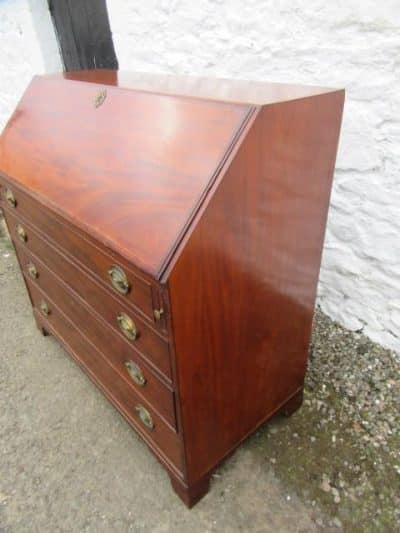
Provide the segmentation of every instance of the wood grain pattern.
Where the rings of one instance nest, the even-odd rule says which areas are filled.
[[[167,96],[155,97],[147,93],[108,87],[106,100],[99,108],[94,106],[101,87],[88,83],[39,77],[35,76],[0,139],[0,168],[6,176],[14,177],[32,194],[76,225],[151,275],[158,277],[180,238],[231,145],[237,132],[251,110],[250,106]],[[193,150],[193,146],[202,147],[200,152]]]
[[[36,229],[37,233],[41,235],[54,246],[59,248],[76,262],[91,275],[103,283],[106,288],[110,288],[117,299],[126,305],[133,304],[136,310],[140,312],[154,324],[153,307],[152,282],[151,278],[145,277],[131,264],[126,262],[119,256],[106,249],[98,242],[89,239],[87,235],[78,230],[52,211],[40,204],[14,184],[3,178],[4,183],[11,189],[16,200],[16,206],[12,209],[8,209],[4,196],[5,188],[1,196],[5,207],[11,215],[15,213],[24,224],[32,225]],[[109,267],[114,264],[121,266],[124,270],[132,287],[128,295],[122,295],[113,288],[108,273]]]
[[[122,345],[129,343],[129,349],[132,348],[158,372],[169,378],[171,373],[169,351],[167,341],[152,329],[135,313],[128,307],[123,304],[93,279],[86,274],[77,264],[72,262],[55,249],[39,236],[27,222],[22,222],[27,234],[27,242],[22,244],[18,238],[16,230],[17,224],[21,219],[16,218],[9,211],[5,210],[6,218],[10,234],[14,242],[18,245],[19,257],[23,254],[25,267],[30,260],[37,266],[38,270],[50,270],[72,290],[78,298],[83,298],[93,312],[100,315],[107,323],[107,330],[110,326],[116,334],[122,338]],[[134,341],[127,340],[121,332],[116,317],[122,311],[133,319],[138,331],[138,338]],[[39,271],[38,284],[45,283],[45,275],[41,276]],[[25,257],[29,250],[31,258]]]
[[[46,266],[36,257],[28,252],[21,245],[16,245],[16,252],[25,278],[28,284],[33,284],[57,301],[59,309],[74,323],[97,348],[102,355],[128,383],[143,400],[158,412],[173,429],[177,428],[176,424],[174,394],[170,384],[159,373],[153,364],[149,364],[149,359],[109,331],[107,327],[81,305],[77,299],[73,297]],[[138,365],[146,382],[143,387],[136,384],[129,375],[126,366],[126,362],[132,362]],[[33,263],[36,267],[38,272],[38,279],[32,279],[28,271],[28,265]]]
[[[150,350],[149,355],[140,351],[136,343],[127,339],[121,335],[116,333],[96,315],[92,313],[91,309],[75,294],[53,273],[36,257],[21,246],[17,244],[16,249],[24,275],[28,282],[33,283],[56,301],[59,308],[85,335],[96,347],[116,368],[128,383],[135,387],[126,371],[125,362],[132,360],[141,366],[147,379],[153,386],[149,396],[149,387],[143,388],[138,388],[138,394],[142,395],[164,414],[169,423],[175,427],[175,420],[173,394],[164,373],[165,367],[170,374],[169,358],[161,359],[161,365],[157,366],[158,361],[155,351]],[[28,262],[33,262],[38,270],[38,278],[34,280],[30,279],[27,269]]]
[[[189,484],[202,478],[227,454],[302,388],[304,378],[324,233],[343,102],[343,91],[331,94],[263,108],[211,199],[170,274],[169,285],[172,318]]]
[[[100,355],[95,348],[82,334],[57,308],[57,306],[47,297],[51,311],[50,316],[45,319],[36,306],[34,310],[36,319],[41,328],[57,337],[69,353],[110,400],[174,476],[182,478],[182,459],[179,438],[163,421],[155,412],[151,411],[155,426],[153,430],[149,430],[142,425],[137,416],[135,410],[136,406],[141,404],[141,399],[133,393],[131,388]],[[46,296],[33,287],[31,293],[35,306],[39,304],[41,299]]]
[[[133,75],[129,77],[116,72],[98,71],[54,75],[34,80],[0,140],[0,199],[29,290],[39,330],[55,334],[150,446],[169,471],[173,487],[189,508],[208,491],[211,472],[249,435],[276,413],[290,415],[300,407],[328,207],[345,91],[287,85]],[[124,268],[132,284],[132,291],[124,297],[111,288],[107,272],[112,262]],[[115,316],[119,309],[133,317],[139,327],[140,337],[130,342],[116,327]],[[139,390],[128,378],[124,367],[127,357],[142,366],[148,378],[148,390]],[[140,400],[157,423],[154,431],[144,430],[137,418],[135,404]],[[48,299],[51,311],[47,319],[38,313],[38,301]],[[39,276],[32,281],[27,274],[27,261],[37,264]],[[19,243],[16,229],[18,222],[26,228],[26,242]],[[15,194],[16,206],[6,205],[7,186]],[[93,105],[95,96],[106,89],[105,99],[97,108]],[[160,95],[153,91],[179,93],[184,97]],[[161,320],[155,320],[154,310],[162,310]]]

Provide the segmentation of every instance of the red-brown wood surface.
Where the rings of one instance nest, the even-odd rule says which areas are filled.
[[[38,326],[54,333],[146,440],[171,472],[174,488],[189,507],[207,491],[210,473],[242,440],[276,412],[291,413],[300,406],[330,192],[345,92],[321,88],[222,80],[210,80],[99,71],[53,75],[34,79],[0,140],[0,198],[34,305],[42,298],[48,299],[52,311],[46,319],[35,311]],[[130,343],[116,328],[113,321],[117,308],[131,315],[141,328],[138,340]],[[112,290],[107,272],[113,262],[125,269],[133,289],[126,297]],[[147,391],[139,391],[127,378],[124,365],[128,357],[141,366],[149,378]],[[134,404],[142,401],[156,421],[156,429],[151,433],[138,423]],[[33,260],[39,268],[39,277],[33,282],[26,273],[26,263]],[[22,223],[27,231],[27,241],[20,245],[15,224]],[[5,185],[15,193],[16,207],[7,204]],[[97,108],[94,104],[96,96],[106,88],[105,99]],[[162,320],[155,322],[153,310],[163,308]],[[180,93],[183,98],[155,93]]]
[[[129,72],[102,69],[98,70],[76,71],[46,75],[52,79],[60,78],[85,81],[89,82],[173,95],[178,95],[231,102],[245,102],[256,105],[263,105],[302,98],[330,92],[337,89],[314,86],[264,82],[260,81],[198,77],[198,76],[177,75],[141,72]]]
[[[107,362],[81,332],[60,312],[55,304],[35,287],[30,287],[31,295],[35,306],[34,313],[39,327],[55,335],[61,342],[69,353],[81,366],[89,376],[102,390],[105,394],[153,450],[158,458],[170,469],[173,474],[182,477],[182,460],[179,436],[165,424],[161,418],[153,411],[149,409],[155,425],[153,430],[145,428],[137,416],[136,407],[142,404],[141,398],[135,395],[131,388]],[[39,310],[39,305],[43,298],[49,304],[50,312],[49,317],[43,317]]]
[[[95,101],[102,87],[88,83],[54,78],[34,77],[0,139],[0,171],[25,187],[40,200],[148,273],[157,277],[173,251],[243,122],[251,110],[250,106],[147,93],[108,86],[105,101],[96,108]]]
[[[16,217],[8,210],[4,210],[10,234],[15,243],[19,244],[19,255],[24,252],[24,259],[23,268],[26,273],[27,262],[31,261],[37,266],[38,272],[37,282],[41,284],[44,280],[40,274],[39,262],[44,265],[45,271],[52,270],[78,297],[83,299],[91,308],[94,313],[99,314],[122,340],[122,345],[127,343],[158,371],[170,378],[170,362],[168,342],[151,328],[137,315],[129,308],[123,305],[111,294],[87,275],[78,265],[70,261],[63,255],[44,240],[33,230],[29,224]],[[117,316],[121,311],[133,319],[138,333],[136,341],[126,340],[118,325]],[[16,228],[20,222],[26,231],[27,239],[24,244],[19,241]],[[30,261],[25,255],[28,251],[33,256]]]
[[[23,273],[28,283],[36,285],[42,290],[56,300],[59,307],[98,349],[105,358],[141,397],[165,419],[172,428],[176,428],[174,397],[171,386],[159,380],[158,375],[154,374],[154,367],[150,367],[147,360],[123,341],[108,331],[104,323],[100,322],[83,306],[69,295],[68,291],[63,290],[63,286],[57,283],[53,275],[38,258],[29,253],[21,246],[17,245],[16,250]],[[138,365],[145,380],[145,386],[137,385],[127,372],[126,362],[132,362]],[[28,264],[34,264],[38,272],[38,278],[33,281],[29,273]]]
[[[31,225],[48,241],[70,256],[74,262],[80,265],[96,278],[113,291],[114,296],[127,305],[133,304],[135,308],[146,316],[154,323],[153,309],[152,282],[151,278],[141,276],[132,264],[123,261],[121,257],[106,250],[99,243],[88,238],[87,234],[78,230],[52,211],[39,203],[20,188],[0,176],[0,182],[4,181],[5,186],[0,196],[0,205],[2,205],[23,222],[27,221]],[[113,264],[122,267],[129,281],[131,288],[128,294],[123,295],[113,288],[108,271]],[[5,193],[7,189],[11,190],[15,199],[15,207],[10,207],[5,198]]]
[[[189,485],[199,480],[248,435],[300,390],[303,384],[322,247],[344,97],[343,91],[321,96],[263,107],[220,184],[212,194],[208,205],[172,269],[169,281],[170,299],[182,417],[182,426],[185,442]]]

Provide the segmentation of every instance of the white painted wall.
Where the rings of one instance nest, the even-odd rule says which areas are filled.
[[[319,301],[324,311],[350,329],[363,329],[371,338],[400,352],[400,4],[399,0],[338,0],[329,3],[324,0],[195,0],[107,0],[115,46],[121,69],[304,83],[343,87],[347,89],[344,120],[319,288]],[[62,68],[46,0],[0,0],[0,131],[34,73],[56,71]]]
[[[46,0],[0,0],[0,133],[21,96],[34,74],[61,70],[62,66],[57,44]]]
[[[107,0],[115,47],[121,69],[301,83],[343,87],[347,89],[344,120],[324,253],[319,290],[319,302],[326,313],[350,329],[361,329],[374,340],[400,352],[400,0],[337,0],[331,3],[324,0],[195,0],[148,0],[144,1]]]

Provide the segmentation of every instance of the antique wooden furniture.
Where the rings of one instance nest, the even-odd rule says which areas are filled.
[[[106,70],[34,77],[2,135],[0,146],[0,199],[40,330],[54,334],[169,470],[174,489],[189,507],[207,492],[211,471],[259,426],[280,410],[289,413],[300,405],[323,241],[345,91],[302,86],[146,75],[126,75]]]

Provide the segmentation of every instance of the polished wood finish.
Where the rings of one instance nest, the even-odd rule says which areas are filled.
[[[30,295],[39,329],[54,334],[124,415],[168,469],[174,489],[189,508],[208,491],[211,473],[245,438],[276,413],[291,414],[300,407],[324,235],[345,91],[302,86],[134,75],[130,77],[104,70],[34,78],[0,140],[0,199]],[[111,285],[108,273],[111,264],[124,269],[132,289],[123,295]],[[125,365],[128,358],[148,381],[145,388],[132,381]],[[118,312],[128,315],[120,322],[134,338],[126,338],[115,319]]]
[[[273,414],[303,385],[325,226],[344,94],[338,92],[262,108],[251,125],[233,160],[224,170],[223,177],[178,257],[169,277],[170,300],[176,361],[180,391],[188,477],[191,483],[201,478],[247,435]]]
[[[142,404],[142,399],[133,392],[131,388],[107,362],[94,347],[57,307],[49,297],[30,284],[31,295],[35,306],[34,310],[37,322],[46,332],[54,334],[62,343],[66,349],[83,368],[89,376],[102,390],[156,454],[159,459],[167,466],[175,477],[181,478],[183,467],[178,435],[153,411],[149,410],[154,422],[154,430],[149,430],[142,424],[136,413],[136,407]],[[49,317],[44,317],[36,306],[44,298],[49,302],[50,312]]]
[[[171,427],[176,428],[175,416],[174,397],[171,387],[165,380],[160,379],[160,372],[154,372],[158,368],[153,364],[149,365],[149,360],[120,335],[116,334],[100,319],[94,314],[92,309],[76,295],[72,295],[68,287],[35,256],[26,252],[21,246],[17,245],[16,249],[22,269],[28,285],[33,284],[56,301],[59,309],[87,338],[140,396],[145,403],[156,409],[159,413]],[[126,366],[129,361],[134,362],[140,369],[146,381],[145,386],[139,386],[132,380]],[[37,267],[38,277],[33,279],[30,275],[27,268],[29,263],[33,263]]]
[[[204,478],[193,484],[189,486],[185,484],[182,480],[172,475],[170,477],[172,486],[175,491],[189,509],[195,505],[208,491],[210,486],[210,479],[211,475],[209,474],[204,477]]]
[[[337,91],[337,89],[315,86],[277,83],[268,83],[251,80],[239,80],[210,78],[195,76],[163,74],[144,72],[127,72],[103,69],[83,71],[72,71],[46,75],[53,79],[64,79],[94,83],[151,92],[157,91],[158,93],[216,100],[235,103],[239,102],[262,106],[324,94]]]
[[[5,199],[5,187],[1,196],[7,208],[24,223],[30,224],[54,246],[59,247],[77,263],[91,274],[96,276],[105,286],[113,291],[115,296],[120,297],[120,301],[129,304],[133,304],[137,310],[145,315],[153,322],[153,300],[151,280],[143,275],[130,264],[125,261],[119,256],[103,246],[69,224],[48,207],[36,201],[9,180],[3,179],[6,186],[13,191],[16,202],[15,208],[10,208]],[[131,289],[128,294],[122,295],[113,288],[107,271],[114,263],[124,269],[131,285]]]
[[[95,102],[101,88],[90,83],[34,77],[1,137],[1,171],[11,177],[18,176],[18,182],[40,201],[45,202],[75,225],[105,244],[152,276],[159,277],[163,269],[216,173],[217,169],[251,110],[251,106],[166,96],[156,96],[145,92],[133,91],[109,86],[104,103],[97,108]],[[193,146],[202,146],[201,154],[193,150]]]
[[[108,328],[111,327],[117,335],[117,341],[122,347],[120,351],[132,350],[136,352],[152,367],[158,372],[162,372],[169,382],[171,378],[171,368],[168,342],[131,309],[125,305],[84,272],[78,265],[72,262],[41,238],[37,234],[27,222],[23,221],[23,226],[26,230],[28,240],[24,243],[20,242],[17,236],[17,218],[7,211],[7,220],[9,224],[10,233],[14,241],[19,245],[17,249],[24,273],[28,274],[27,269],[28,263],[33,262],[39,273],[37,283],[48,292],[53,289],[48,286],[54,284],[50,269],[59,278],[72,289],[77,297],[83,299],[94,312],[99,315],[108,323],[102,327],[104,331],[104,344],[109,347],[108,334]],[[137,328],[137,337],[134,341],[130,341],[124,336],[119,327],[117,317],[121,311],[131,317]],[[41,257],[46,259],[46,264],[42,264]],[[24,248],[29,251],[30,256],[26,255]]]

